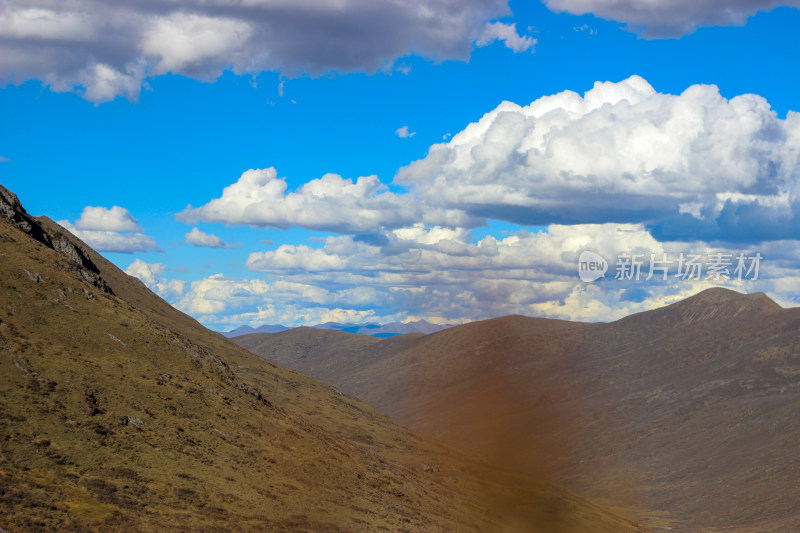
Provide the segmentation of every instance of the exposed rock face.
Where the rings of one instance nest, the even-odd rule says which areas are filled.
[[[48,232],[46,228],[35,218],[30,216],[23,207],[15,194],[4,187],[0,184],[0,215],[10,220],[12,224],[40,243],[63,254],[74,263],[76,272],[87,282],[109,294],[113,294],[112,290],[101,276],[98,268],[81,249],[68,239],[64,234]]]
[[[49,237],[42,227],[25,211],[15,194],[4,187],[0,184],[0,215],[8,219],[18,228],[36,240],[52,248],[52,243]]]

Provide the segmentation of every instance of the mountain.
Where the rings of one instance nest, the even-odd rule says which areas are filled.
[[[405,430],[382,414],[318,381],[256,357],[173,308],[49,219],[30,217],[13,194],[0,185],[0,507],[1,531],[462,531],[645,531],[633,522],[552,483],[505,471]]]
[[[309,327],[327,330],[335,330],[384,338],[410,333],[433,333],[453,326],[432,324],[424,320],[412,321],[414,322],[400,323],[396,322],[383,325],[374,323],[362,324],[329,322]],[[246,325],[222,334],[230,338],[256,333],[275,333],[293,329],[280,325],[265,325],[255,328]]]
[[[445,325],[433,324],[424,320],[403,323],[392,323],[380,326],[369,332],[368,334],[375,336],[382,336],[386,337],[391,336],[412,333],[421,333],[428,334],[437,332],[453,326],[449,324]],[[365,332],[359,331],[358,333],[367,333]]]
[[[230,338],[253,333],[275,333],[285,331],[291,328],[278,324],[276,325],[263,325],[255,328],[245,325],[240,326],[233,330],[228,332],[221,332],[225,337]]]
[[[800,309],[783,309],[763,294],[744,294],[716,287],[664,308],[633,315],[610,324],[592,324],[513,316],[462,325],[429,335],[408,335],[368,343],[354,336],[338,335],[335,342],[320,342],[311,347],[302,332],[239,337],[236,342],[268,359],[313,375],[366,402],[416,431],[527,474],[544,475],[610,505],[639,506],[661,513],[649,526],[684,531],[800,531],[800,447]]]

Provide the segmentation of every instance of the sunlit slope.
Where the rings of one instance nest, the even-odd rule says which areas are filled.
[[[404,337],[368,343],[352,335],[349,347],[343,337],[300,358],[297,347],[308,340],[303,331],[249,335],[235,341],[267,358],[322,379],[362,399],[414,430],[521,472],[542,475],[617,506],[658,510],[662,518],[648,523],[683,531],[718,530],[800,531],[800,395],[800,309],[783,309],[762,294],[745,295],[723,289],[712,289],[668,307],[635,315],[611,324],[589,324],[513,316],[464,325],[426,336]]]
[[[359,401],[343,396],[320,382],[268,362],[241,349],[178,312],[50,222],[29,218],[8,192],[0,189],[0,424],[0,527],[10,531],[214,531],[247,530],[270,531],[638,531],[635,525],[565,489],[526,477],[509,474],[410,433]]]

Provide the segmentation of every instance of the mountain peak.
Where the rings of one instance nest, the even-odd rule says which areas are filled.
[[[702,291],[690,297],[660,309],[633,316],[647,316],[657,319],[662,322],[680,323],[686,325],[709,320],[726,319],[739,319],[766,315],[781,311],[783,308],[762,292],[748,294],[721,287],[714,287]]]
[[[763,292],[749,293],[741,293],[737,291],[721,287],[713,287],[702,291],[684,300],[683,304],[699,304],[715,306],[744,306],[750,308],[761,307],[765,310],[781,310],[781,306],[776,303]]]

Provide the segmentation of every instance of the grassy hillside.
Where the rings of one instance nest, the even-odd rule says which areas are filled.
[[[307,336],[301,331],[244,336],[236,342],[266,358],[313,375],[360,398],[421,433],[469,451],[494,462],[532,475],[543,475],[615,506],[654,509],[661,515],[649,525],[685,531],[800,531],[800,447],[800,309],[782,309],[762,294],[744,295],[723,289],[713,289],[665,308],[632,316],[611,324],[587,324],[513,316],[468,324],[422,337],[400,337],[376,343],[342,336],[298,358]]]
[[[0,529],[14,531],[643,531],[637,525],[561,487],[501,470],[409,432],[360,401],[345,396],[318,381],[258,358],[175,310],[49,220],[30,218],[7,190],[0,188],[0,477]]]

